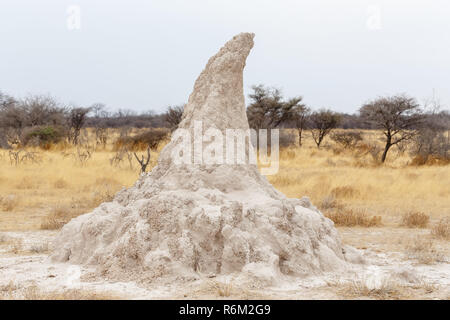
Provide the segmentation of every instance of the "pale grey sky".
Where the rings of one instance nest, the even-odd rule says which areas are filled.
[[[161,0],[140,1],[136,0],[0,0],[0,91],[20,97],[30,93],[49,93],[64,102],[87,106],[95,102],[103,102],[111,109],[125,108],[140,111],[152,110],[163,111],[167,106],[187,101],[195,80],[210,56],[235,34],[245,31],[256,33],[255,46],[248,59],[243,82],[247,91],[251,85],[260,83],[281,87],[285,96],[303,95],[306,103],[314,108],[327,107],[340,111],[353,112],[364,102],[382,94],[407,93],[421,100],[432,96],[434,90],[448,110],[450,103],[450,5],[447,0],[395,0],[377,1],[355,0],[276,0],[191,0],[187,1]],[[80,9],[80,26],[78,30],[76,9]]]

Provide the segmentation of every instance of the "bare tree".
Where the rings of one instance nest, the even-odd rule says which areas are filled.
[[[321,110],[313,112],[310,117],[310,130],[313,138],[318,148],[320,148],[320,146],[325,137],[334,129],[338,126],[340,119],[340,115],[330,110],[325,109],[321,109]]]
[[[147,157],[144,157],[144,155],[141,156],[141,160],[136,154],[137,153],[133,153],[136,159],[140,165],[141,167],[141,173],[145,173],[151,157],[150,152],[150,146],[148,146],[147,151]]]
[[[80,132],[86,121],[88,113],[91,111],[91,108],[83,108],[79,107],[77,108],[72,108],[70,112],[69,120],[70,130],[71,128],[70,138],[73,144],[78,144],[78,140],[80,135]]]
[[[393,146],[405,141],[412,139],[416,133],[418,127],[424,118],[418,103],[415,99],[404,95],[395,95],[390,97],[381,97],[370,102],[362,106],[359,111],[362,118],[376,127],[382,130],[386,138],[384,150],[381,159],[381,163],[385,162],[389,149]]]
[[[26,126],[51,125],[53,126],[58,125],[63,125],[65,120],[66,113],[66,109],[59,104],[55,99],[50,96],[46,95],[31,95],[20,101],[21,108],[26,111]]]
[[[8,145],[21,143],[22,134],[24,129],[32,127],[42,126],[63,128],[66,120],[66,108],[62,107],[56,100],[49,96],[41,95],[29,95],[24,99],[18,100],[0,93],[0,136],[4,137],[0,139],[4,143],[6,139]]]
[[[441,104],[439,100],[434,97],[433,98],[425,101],[424,107],[427,111],[424,115],[424,119],[418,127],[417,133],[413,139],[413,145],[410,153],[416,157],[412,161],[417,164],[426,164],[430,159],[439,160],[450,160],[450,143],[449,138],[450,120],[448,111],[441,111]],[[445,135],[447,132],[447,138]]]
[[[178,106],[170,106],[167,111],[164,115],[164,120],[169,126],[171,130],[171,131],[175,130],[178,126],[182,119],[183,114],[185,105],[180,105]]]
[[[310,115],[311,110],[305,105],[299,103],[302,99],[300,96],[299,98],[295,98],[291,100],[290,99],[290,103],[294,104],[292,108],[291,115],[298,133],[298,142],[299,146],[302,146],[302,134],[305,129],[306,129],[309,115]]]

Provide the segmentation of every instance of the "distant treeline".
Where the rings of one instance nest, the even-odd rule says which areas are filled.
[[[382,130],[386,138],[384,151],[381,158],[383,163],[390,148],[414,141],[421,151],[434,156],[449,158],[449,147],[450,111],[442,111],[438,100],[432,99],[420,105],[415,98],[403,94],[377,98],[362,105],[355,114],[340,113],[328,108],[312,108],[303,103],[303,96],[298,96],[286,99],[279,89],[262,85],[252,86],[247,109],[247,115],[250,127],[256,129],[292,128],[297,130],[297,145],[302,147],[302,134],[306,129],[310,132],[318,148],[326,137],[336,128],[351,129],[373,129]],[[50,96],[40,95],[30,95],[22,100],[0,93],[0,148],[10,148],[31,145],[45,148],[62,141],[77,145],[84,138],[82,129],[88,127],[94,128],[98,140],[104,144],[108,135],[108,128],[166,128],[174,131],[182,119],[184,105],[172,106],[162,113],[149,112],[139,113],[130,110],[108,111],[104,104],[98,103],[85,107],[65,105]],[[357,136],[338,137],[343,141],[355,139]],[[161,133],[153,130],[151,136],[161,137]],[[123,134],[126,130],[122,130],[121,137],[126,140]]]
[[[98,103],[85,107],[68,106],[58,102],[52,97],[41,95],[29,96],[24,99],[16,99],[0,92],[0,129],[8,128],[21,129],[31,126],[52,124],[57,125],[70,126],[72,110],[84,110],[83,126],[88,127],[119,128],[124,127],[147,128],[172,128],[181,118],[183,106],[168,107],[166,112],[158,113],[153,111],[137,112],[132,110],[122,109],[114,112],[108,111],[105,105]],[[263,105],[262,100],[271,100],[268,109],[277,108],[276,104],[280,105],[284,102],[280,92],[275,89],[261,86],[253,86],[253,91],[250,95],[249,113],[255,104]],[[349,129],[377,129],[376,125],[365,120],[358,111],[354,114],[334,112],[340,119],[336,128]],[[450,122],[450,114],[449,110],[440,110],[430,115],[437,122]],[[289,119],[277,123],[277,127],[295,127]],[[248,114],[250,122],[252,122],[252,115]],[[308,113],[313,111],[308,107]],[[299,103],[303,100],[299,97]]]

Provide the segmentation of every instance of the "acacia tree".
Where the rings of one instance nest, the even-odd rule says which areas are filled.
[[[181,121],[184,110],[185,105],[181,105],[177,106],[169,106],[168,110],[167,111],[164,115],[164,120],[169,126],[172,131],[176,129]]]
[[[311,110],[305,105],[299,102],[303,99],[300,97],[292,99],[289,102],[294,104],[293,109],[292,107],[291,117],[293,120],[298,133],[298,140],[299,146],[302,146],[302,134],[304,129],[306,129],[309,115],[310,115]]]
[[[318,148],[320,148],[320,146],[325,137],[334,129],[337,127],[341,119],[339,114],[330,110],[325,109],[321,109],[312,113],[309,118],[310,126],[310,130],[313,138]]]
[[[253,91],[249,96],[252,102],[250,104],[247,109],[247,115],[250,127],[256,129],[270,129],[276,127],[286,119],[286,116],[283,111],[284,102],[280,90],[276,88],[264,87],[266,86],[260,84],[252,86]]]
[[[378,128],[382,130],[385,137],[385,145],[383,153],[381,157],[381,163],[385,162],[389,149],[393,146],[411,139],[414,137],[420,124],[424,118],[423,112],[415,99],[404,95],[396,95],[388,97],[380,97],[362,106],[359,111],[361,117]]]

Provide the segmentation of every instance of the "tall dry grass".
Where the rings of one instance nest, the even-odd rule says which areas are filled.
[[[410,166],[411,159],[406,152],[394,148],[389,154],[386,164],[382,165],[376,162],[370,153],[357,150],[343,150],[331,140],[327,138],[321,148],[317,148],[307,132],[301,148],[294,146],[282,149],[280,153],[279,173],[267,178],[274,186],[289,197],[309,196],[314,204],[320,207],[325,214],[344,219],[344,224],[371,224],[371,218],[376,217],[385,224],[398,226],[404,214],[408,212],[421,212],[430,217],[432,223],[437,220],[450,215],[450,189],[447,184],[450,179],[450,166]],[[114,142],[119,136],[119,130],[111,131],[107,146],[95,148],[95,139],[92,129],[85,137],[89,145],[93,146],[91,156],[84,162],[77,160],[77,148],[66,144],[53,146],[47,150],[32,150],[40,153],[41,162],[11,165],[6,150],[0,150],[0,231],[14,230],[47,229],[58,228],[73,217],[91,210],[101,202],[110,200],[119,189],[133,185],[140,173],[137,164],[132,168],[126,160],[112,166],[110,160],[117,153],[113,150]],[[381,133],[374,131],[363,131],[364,143],[368,145],[381,145]],[[152,153],[149,169],[156,164],[159,150]],[[130,134],[140,134],[143,130],[135,130]],[[358,212],[365,212],[366,221]]]

